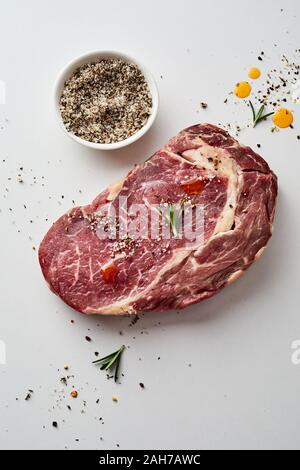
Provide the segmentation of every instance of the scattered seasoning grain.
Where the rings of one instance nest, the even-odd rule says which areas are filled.
[[[140,381],[139,385],[143,390],[145,387],[145,385],[141,382]]]
[[[60,380],[60,382],[67,386],[67,378],[66,377],[62,377]]]
[[[85,337],[86,341],[91,342],[91,338],[88,336]]]
[[[102,59],[97,62],[86,64],[78,68],[66,82],[60,100],[60,110],[63,121],[68,131],[83,139],[91,142],[108,144],[121,141],[131,136],[144,126],[151,113],[152,105],[152,99],[148,85],[140,69],[135,64],[119,59]]]
[[[72,398],[77,398],[78,396],[78,392],[76,390],[72,390],[70,394]]]
[[[58,427],[58,423],[55,421],[53,421],[52,424],[53,427],[56,428]]]
[[[118,402],[118,398],[117,397],[113,395],[112,398],[113,403],[114,402]]]

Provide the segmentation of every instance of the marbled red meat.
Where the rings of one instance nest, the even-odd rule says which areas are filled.
[[[263,159],[248,147],[241,145],[224,130],[209,124],[198,124],[182,131],[145,163],[134,168],[125,179],[105,190],[89,205],[72,209],[54,224],[40,245],[39,258],[43,274],[51,289],[70,306],[83,313],[118,314],[145,311],[157,311],[182,308],[210,297],[242,274],[261,254],[271,236],[277,190],[277,178]],[[198,206],[203,208],[202,239],[192,241],[176,236],[174,225],[169,238],[153,237],[149,228],[146,237],[136,240],[127,236],[120,237],[119,228],[111,238],[99,238],[99,223],[103,222],[103,210],[116,209],[119,225],[126,216],[131,222],[133,218],[129,208],[136,204],[149,208],[155,205],[182,206],[183,202],[193,208]],[[150,212],[140,219],[140,225],[150,228],[151,216]],[[120,210],[120,200],[126,200],[128,208]]]

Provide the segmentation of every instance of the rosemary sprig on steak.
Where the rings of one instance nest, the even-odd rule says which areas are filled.
[[[114,378],[115,382],[116,382],[118,378],[118,374],[120,363],[121,356],[124,350],[125,350],[125,346],[123,344],[120,349],[102,358],[93,361],[93,364],[100,365],[100,369],[106,371],[115,369],[114,370]]]
[[[161,214],[165,221],[170,224],[171,229],[174,236],[177,237],[180,229],[180,226],[182,222],[182,215],[184,211],[184,201],[180,201],[182,202],[179,204],[170,204],[168,208],[168,214],[164,213],[164,211],[161,211]]]
[[[265,119],[274,114],[274,112],[266,113],[268,114],[263,114],[265,107],[264,103],[259,109],[257,113],[256,112],[253,105],[251,101],[249,99],[249,103],[252,111],[253,123],[253,127],[254,127],[260,122]]]

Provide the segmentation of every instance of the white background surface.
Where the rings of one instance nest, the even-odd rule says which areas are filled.
[[[0,338],[7,346],[7,365],[0,365],[0,448],[74,448],[119,449],[227,448],[299,448],[300,367],[291,363],[291,342],[300,337],[299,292],[299,191],[300,125],[299,105],[295,105],[295,128],[272,134],[270,121],[242,132],[239,139],[255,149],[258,142],[262,145],[260,152],[278,175],[280,188],[274,236],[261,260],[240,280],[212,299],[177,313],[147,314],[132,327],[128,318],[101,318],[82,316],[67,307],[49,291],[42,277],[33,246],[37,246],[52,222],[72,205],[72,199],[78,205],[87,203],[109,184],[125,174],[135,162],[142,161],[184,127],[200,121],[247,124],[250,114],[245,104],[222,103],[235,83],[245,78],[247,67],[259,64],[264,72],[280,62],[281,54],[291,55],[300,45],[300,3],[295,1],[199,1],[76,0],[41,2],[1,1],[0,54],[0,78],[7,84],[7,101],[0,108],[0,153],[1,295]],[[158,119],[148,135],[130,148],[112,153],[101,153],[81,147],[66,137],[55,121],[52,99],[53,85],[59,70],[76,55],[98,48],[122,50],[140,59],[152,71],[158,82],[161,101]],[[122,369],[125,375],[121,385],[116,385],[90,363],[96,350],[105,355],[124,343],[128,348],[124,355]],[[74,377],[66,388],[60,381],[66,363]],[[77,400],[69,398],[72,385],[80,392]],[[20,166],[24,167],[22,185],[16,181]],[[256,61],[261,50],[265,51],[266,60],[261,64]],[[35,390],[30,401],[24,401],[28,389]],[[200,110],[199,101],[209,102],[208,110]],[[52,420],[58,421],[58,430],[51,427]],[[90,344],[84,339],[87,334],[93,339]],[[111,400],[113,394],[120,400],[117,404]],[[145,391],[139,387],[139,382],[145,383]]]

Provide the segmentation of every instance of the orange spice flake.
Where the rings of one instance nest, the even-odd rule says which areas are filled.
[[[200,179],[193,182],[187,183],[183,183],[181,186],[185,193],[189,195],[196,195],[202,192],[209,180],[208,179],[204,179],[200,180]]]
[[[115,264],[112,264],[103,269],[101,269],[101,273],[103,278],[105,282],[109,283],[113,283],[115,281],[118,274],[118,270]]]

